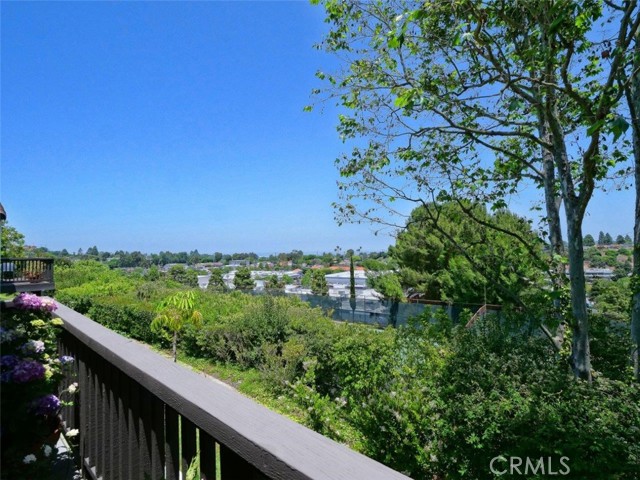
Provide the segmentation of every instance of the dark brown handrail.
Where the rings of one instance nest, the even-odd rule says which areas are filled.
[[[165,478],[169,480],[183,478],[199,447],[201,479],[215,479],[218,464],[222,480],[280,479],[407,480],[405,476],[385,466],[265,408],[223,384],[172,362],[139,343],[111,331],[63,305],[55,312],[64,322],[64,331],[60,344],[60,353],[76,357],[77,377],[68,379],[79,383],[80,395],[73,407],[66,407],[62,415],[68,427],[80,430],[79,448],[85,474],[96,479]]]

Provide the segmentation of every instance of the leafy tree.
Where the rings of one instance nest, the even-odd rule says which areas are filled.
[[[625,243],[625,241],[624,236],[620,235],[619,234],[616,238],[615,243],[619,245],[621,245]]]
[[[604,245],[605,243],[605,233],[601,231],[599,232],[598,241],[598,245]]]
[[[215,268],[211,269],[211,273],[207,287],[207,291],[216,292],[224,292],[228,291],[228,288],[224,281],[223,272],[219,269]]]
[[[156,281],[160,279],[161,277],[161,273],[159,269],[156,265],[152,265],[148,270],[146,274],[145,275],[145,279],[149,281]]]
[[[168,276],[175,281],[184,285],[194,288],[198,286],[197,274],[194,270],[188,269],[181,265],[174,265],[169,269]]]
[[[0,221],[0,231],[1,235],[0,242],[0,257],[4,258],[23,257],[25,252],[24,245],[24,235],[16,230],[14,227],[8,225],[7,221]]]
[[[400,267],[400,280],[403,286],[426,294],[430,299],[466,303],[505,303],[519,306],[523,304],[526,291],[535,285],[539,285],[542,279],[539,268],[531,260],[531,255],[521,242],[493,228],[481,226],[467,215],[458,203],[453,202],[442,205],[432,204],[414,209],[406,229],[397,236],[396,244],[389,251]],[[467,207],[472,209],[474,217],[510,231],[519,231],[522,238],[527,239],[528,249],[537,250],[537,255],[542,256],[541,244],[526,221],[508,212],[488,213],[480,205]]]
[[[388,264],[384,262],[377,259],[371,258],[367,258],[362,262],[362,266],[371,271],[384,271],[390,268]]]
[[[624,244],[626,245],[630,245],[634,242],[633,241],[629,235],[625,235],[624,238]]]
[[[310,289],[312,281],[313,271],[314,270],[308,269],[306,270],[305,270],[301,279],[301,285]]]
[[[418,203],[464,197],[504,207],[508,196],[531,183],[540,189],[553,254],[560,259],[565,254],[560,226],[560,200],[566,225],[569,266],[570,314],[566,317],[573,331],[571,362],[576,376],[591,380],[582,237],[583,218],[595,190],[617,165],[626,161],[626,145],[618,140],[629,125],[621,113],[623,86],[618,80],[631,77],[630,47],[640,27],[637,2],[547,1],[516,3],[505,0],[413,3],[400,1],[324,1],[331,29],[323,41],[326,49],[337,54],[349,64],[336,75],[317,74],[331,83],[331,94],[349,111],[340,115],[339,131],[343,139],[368,138],[365,147],[357,147],[338,161],[344,181],[339,188],[343,198],[336,210],[340,221],[370,220],[386,226],[399,226],[394,218],[399,200]],[[557,261],[552,280],[557,291],[564,285],[564,266]]]
[[[612,236],[608,233],[606,233],[604,237],[604,245],[611,245],[613,242]]]
[[[325,274],[323,270],[313,270],[311,278],[311,291],[314,295],[327,296],[329,291],[328,285],[326,281]]]
[[[194,291],[180,291],[162,301],[158,308],[157,314],[151,324],[152,331],[156,332],[160,332],[166,329],[172,334],[172,350],[174,362],[177,362],[177,346],[178,336],[186,324],[200,325],[202,321],[202,315],[199,311],[195,309],[195,295]]]
[[[237,269],[234,279],[234,285],[236,289],[241,290],[253,290],[255,287],[255,282],[252,278],[250,269],[247,267],[241,267]]]
[[[591,234],[587,234],[584,238],[583,241],[583,245],[586,247],[591,247],[595,245],[595,241],[592,235]]]
[[[627,260],[628,261],[620,263],[616,262],[614,270],[614,275],[616,279],[621,279],[627,277],[632,271],[632,267],[631,262]]]
[[[592,285],[590,295],[598,312],[609,316],[617,320],[628,322],[630,317],[630,304],[629,300],[631,296],[630,286],[630,282],[628,278],[622,278],[616,281],[601,279],[595,280]]]
[[[367,280],[368,285],[388,299],[395,301],[402,301],[406,298],[398,275],[394,273],[381,273],[375,272],[368,275]]]
[[[194,265],[201,262],[202,260],[202,255],[198,252],[197,248],[196,250],[190,252],[188,256],[188,262],[190,265]]]
[[[99,257],[99,252],[96,246],[95,246],[88,248],[86,252],[86,255],[91,256]]]
[[[265,282],[265,288],[270,290],[274,290],[283,289],[285,285],[284,281],[274,274],[268,277]]]

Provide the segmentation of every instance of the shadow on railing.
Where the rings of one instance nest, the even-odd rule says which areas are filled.
[[[4,293],[21,292],[47,291],[55,289],[53,268],[54,262],[54,258],[2,258],[0,261],[0,291]]]
[[[67,427],[79,430],[79,454],[85,476],[95,479],[128,479],[177,480],[186,478],[186,473],[194,459],[199,459],[199,478],[207,480],[298,479],[391,480],[409,478],[349,449],[255,403],[224,384],[175,363],[145,346],[111,331],[63,305],[55,312],[64,322],[64,331],[60,341],[60,354],[75,356],[76,376],[66,380],[79,383],[79,393],[73,406],[64,407],[62,414]]]

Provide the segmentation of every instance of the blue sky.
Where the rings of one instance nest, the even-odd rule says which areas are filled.
[[[313,73],[336,67],[335,59],[313,48],[324,32],[323,9],[301,2],[2,2],[2,141],[1,200],[9,216],[9,223],[25,234],[28,244],[73,250],[97,245],[100,250],[235,252],[330,251],[336,246],[380,251],[394,241],[389,236],[374,236],[369,225],[336,226],[330,204],[337,199],[335,158],[345,149],[335,130],[337,111],[330,104],[306,114],[302,108],[311,102],[310,91],[322,86]],[[598,195],[585,222],[585,233],[596,233],[600,230],[631,235],[633,221],[632,194]],[[525,214],[524,202],[514,202],[515,211]]]

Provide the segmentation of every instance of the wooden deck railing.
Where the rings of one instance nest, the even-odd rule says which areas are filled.
[[[170,480],[185,479],[188,467],[199,451],[200,478],[208,480],[298,479],[391,480],[409,478],[257,404],[224,384],[175,363],[145,346],[109,330],[61,304],[56,312],[64,322],[64,332],[60,342],[60,354],[75,356],[77,377],[67,379],[79,383],[79,394],[74,405],[63,410],[63,417],[68,428],[79,428],[79,452],[85,477],[96,479],[134,479]]]
[[[53,290],[55,287],[53,270],[54,258],[2,258],[0,261],[0,291],[5,292],[21,292]]]

